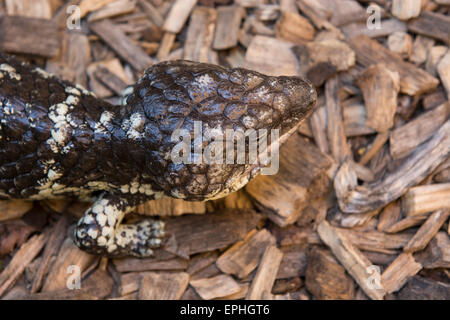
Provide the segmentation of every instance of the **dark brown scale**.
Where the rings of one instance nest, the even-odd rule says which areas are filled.
[[[169,138],[174,129],[182,128],[192,132],[194,121],[201,121],[211,127],[253,129],[263,128],[272,129],[280,129],[282,134],[298,124],[301,119],[311,112],[315,102],[315,92],[310,83],[300,78],[286,77],[267,77],[256,72],[243,69],[227,69],[217,66],[181,61],[159,63],[149,68],[134,89],[134,93],[127,98],[127,114],[142,109],[147,117],[146,130],[148,137],[146,141],[150,146],[159,145],[147,158],[146,166],[151,173],[161,172],[159,176],[155,177],[156,184],[169,195],[175,196],[174,190],[183,193],[187,199],[203,200],[210,196],[211,189],[224,189],[231,175],[246,171],[247,165],[210,165],[186,164],[177,166],[165,163],[163,155],[175,145]],[[280,110],[279,105],[285,101],[284,110]],[[209,183],[215,187],[208,187]]]
[[[234,192],[232,176],[249,175],[249,165],[239,164],[224,165],[214,164],[174,164],[167,155],[177,143],[171,140],[172,131],[182,128],[192,132],[195,121],[202,121],[204,126],[237,129],[280,129],[282,134],[287,132],[312,111],[316,97],[314,89],[310,83],[300,78],[290,77],[270,77],[244,69],[226,69],[218,66],[185,61],[163,62],[148,69],[133,89],[133,93],[127,97],[125,106],[114,106],[83,92],[77,97],[78,102],[70,106],[70,129],[64,137],[68,140],[54,152],[48,142],[58,129],[50,117],[51,107],[65,102],[70,95],[65,89],[75,87],[69,83],[53,77],[47,78],[28,65],[24,65],[12,58],[0,54],[0,64],[7,64],[15,69],[21,80],[14,79],[5,71],[0,81],[0,175],[0,198],[4,194],[13,198],[29,197],[40,192],[38,180],[46,179],[49,166],[62,175],[54,181],[68,188],[88,188],[88,182],[103,182],[116,187],[109,191],[121,194],[120,187],[136,180],[141,184],[151,185],[153,190],[161,190],[168,196],[180,196],[188,200],[205,200],[220,192]],[[138,132],[129,129],[135,115],[142,115],[143,122]],[[107,126],[98,131],[100,119],[106,110],[112,116]],[[13,109],[13,113],[5,112],[6,103]],[[62,195],[73,196],[78,194],[72,191]]]

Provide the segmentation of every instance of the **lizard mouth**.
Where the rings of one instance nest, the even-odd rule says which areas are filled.
[[[284,126],[283,130],[280,126],[276,129],[272,129],[272,133],[276,132],[273,130],[278,130],[279,133],[275,136],[272,134],[270,138],[270,143],[268,143],[266,150],[261,150],[258,154],[258,159],[257,163],[253,164],[251,169],[248,171],[263,169],[268,166],[275,164],[277,166],[275,171],[265,172],[261,172],[262,174],[271,175],[278,173],[279,153],[279,149],[292,135],[296,133],[299,127],[309,116],[312,113],[315,102],[312,102],[312,106],[308,111],[307,115],[299,120],[295,121],[291,118],[291,123],[287,124],[283,122]],[[260,172],[256,172],[252,175],[254,175]]]
[[[308,118],[315,109],[317,97],[317,93],[313,84],[307,80],[300,78],[299,84],[294,87],[291,91],[292,101],[291,99],[292,106],[289,111],[287,115],[281,121],[280,127],[283,133],[288,132],[294,127],[298,127],[303,121]]]
[[[282,124],[271,130],[270,142],[267,143],[267,147],[263,150],[258,150],[257,158],[255,162],[250,164],[246,164],[243,172],[237,177],[229,181],[226,187],[221,191],[207,200],[213,200],[221,198],[227,195],[231,192],[234,192],[245,186],[248,182],[259,174],[266,175],[273,175],[277,173],[279,168],[279,149],[292,135],[296,133],[301,123],[307,119],[314,109],[316,101],[313,99],[307,108],[307,113],[298,120],[293,117],[289,119],[289,123],[283,122]],[[274,130],[279,131],[274,137]]]

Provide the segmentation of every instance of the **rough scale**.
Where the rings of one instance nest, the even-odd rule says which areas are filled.
[[[261,162],[240,164],[174,163],[169,155],[178,141],[173,141],[172,134],[177,128],[192,132],[195,121],[201,121],[203,131],[215,130],[280,129],[281,140],[285,140],[312,111],[316,98],[314,87],[306,80],[296,77],[270,77],[245,69],[227,69],[220,66],[183,61],[164,62],[150,67],[126,95],[124,106],[115,106],[96,98],[94,94],[81,87],[62,81],[40,69],[22,63],[9,56],[0,54],[0,199],[21,199],[36,200],[52,198],[75,198],[95,201],[78,223],[75,232],[75,243],[88,252],[111,256],[132,255],[143,257],[151,255],[153,247],[160,245],[163,234],[163,222],[147,220],[134,225],[121,224],[122,219],[137,203],[166,196],[199,201],[222,197],[240,188],[260,172]],[[207,141],[200,146],[203,151],[209,146]]]

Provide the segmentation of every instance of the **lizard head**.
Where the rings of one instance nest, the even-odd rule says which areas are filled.
[[[146,161],[148,176],[153,178],[152,184],[169,196],[191,200],[206,200],[222,197],[242,187],[268,163],[260,157],[266,151],[271,153],[276,152],[273,146],[287,139],[313,110],[316,100],[316,92],[311,82],[299,77],[272,77],[241,68],[229,69],[214,65],[180,60],[160,63],[149,68],[133,88],[133,92],[126,97],[126,104],[130,118],[137,112],[145,117],[143,143],[147,151]],[[265,134],[266,145],[258,145]],[[243,143],[245,147],[239,148],[239,142]],[[256,157],[252,157],[252,151],[256,151]],[[231,148],[226,145],[232,140]]]

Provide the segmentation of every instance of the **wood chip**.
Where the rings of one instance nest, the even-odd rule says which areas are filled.
[[[450,209],[450,183],[445,184],[437,184],[420,186],[414,187],[408,190],[408,192],[404,195],[402,205],[405,213],[410,216],[420,215],[422,214],[441,209]]]
[[[403,288],[399,291],[397,296],[399,300],[450,300],[450,284],[436,281],[417,276],[415,276],[409,280]]]
[[[328,250],[319,248],[313,248],[308,254],[308,263],[305,278],[305,284],[307,289],[316,299],[325,300],[347,300],[354,299],[355,295],[355,288],[353,280],[346,272],[345,268],[339,264]]]
[[[289,41],[293,43],[305,43],[306,41],[310,41],[314,39],[315,33],[314,27],[310,23],[307,19],[296,13],[283,11],[275,26],[275,34],[277,38],[283,39]]]
[[[216,17],[217,15],[215,9],[203,7],[197,7],[192,12],[187,33],[187,36],[184,47],[184,59],[199,62],[210,62],[210,48],[213,40],[215,27]]]
[[[225,208],[249,209],[254,209],[254,206],[250,196],[249,195],[245,190],[246,189],[242,189],[238,191],[231,194],[223,199],[224,203]]]
[[[429,50],[425,66],[425,70],[429,73],[434,76],[438,75],[437,67],[441,60],[445,55],[448,50],[449,49],[445,46],[441,45],[436,45],[438,46],[434,46]]]
[[[389,138],[390,142],[390,153],[393,159],[399,159],[408,155],[416,149],[421,144],[432,136],[444,123],[447,119],[450,112],[450,102],[446,102],[438,107],[422,114],[416,118],[402,126],[399,127],[392,131]]]
[[[187,255],[223,248],[244,238],[250,230],[254,229],[261,220],[262,217],[252,211],[235,209],[233,210],[225,210],[218,212],[208,214],[204,216],[188,215],[181,217],[168,220],[166,224],[166,228],[167,234],[174,234],[178,246],[183,246]]]
[[[334,228],[325,221],[323,221],[318,227],[317,231],[320,237],[325,244],[328,245],[333,253],[347,271],[371,299],[382,300],[385,294],[384,290],[375,288],[369,280],[370,275],[368,269],[372,264],[354,245]]]
[[[138,7],[142,10],[144,14],[146,14],[153,23],[159,27],[162,27],[164,21],[162,16],[161,14],[154,5],[152,5],[149,1],[143,0],[138,0]]]
[[[366,212],[362,213],[344,214],[338,214],[336,217],[339,222],[339,225],[345,228],[350,228],[363,227],[365,226],[370,227],[375,226],[376,222],[374,218],[379,214],[379,210],[373,210]]]
[[[31,293],[35,293],[41,288],[44,276],[45,276],[50,268],[51,264],[51,260],[57,253],[60,248],[63,241],[66,233],[66,229],[68,225],[68,219],[64,216],[62,216],[51,230],[49,238],[42,256],[42,260],[37,271],[33,281],[31,289]]]
[[[297,6],[296,5],[295,0],[280,0],[280,10],[293,12],[297,12],[298,10]]]
[[[96,270],[86,278],[82,280],[80,286],[81,286],[80,290],[86,294],[90,294],[97,299],[103,299],[111,294],[113,290],[114,285],[114,281],[106,269],[107,260],[104,259]],[[70,290],[73,291],[78,291],[76,290]]]
[[[126,296],[130,294],[138,291],[140,285],[140,281],[142,276],[144,273],[140,272],[130,272],[128,273],[122,273],[120,276],[120,285],[118,289],[118,292],[119,296]]]
[[[148,201],[143,204],[138,206],[136,210],[139,214],[154,216],[152,215],[165,216],[177,216],[188,213],[191,214],[204,214],[206,211],[206,202],[197,202],[185,201],[181,199],[169,198],[163,198],[161,199]]]
[[[394,116],[397,106],[397,97],[399,90],[399,73],[390,71],[384,64],[377,64],[379,65],[369,67],[357,77],[356,82],[361,89],[363,93],[366,109],[366,124],[374,129],[378,132],[387,132],[394,124]]]
[[[68,271],[70,271],[69,266],[73,265],[79,268],[80,273],[82,273],[98,258],[81,250],[74,244],[72,239],[68,238],[63,242],[55,261],[45,280],[42,288],[42,292],[47,292],[65,289],[67,289],[67,281]]]
[[[130,81],[126,74],[125,70],[122,66],[119,59],[112,59],[110,60],[103,60],[96,62],[90,64],[87,69],[87,73],[89,77],[89,83],[94,93],[99,97],[103,98],[112,96],[113,92],[98,79],[97,80],[96,74],[97,70],[104,68],[106,69],[123,82],[130,85]]]
[[[338,78],[335,76],[327,81],[325,84],[325,92],[327,116],[327,131],[331,152],[337,163],[340,163],[349,156],[350,152],[344,132],[342,113],[338,96]]]
[[[247,294],[249,288],[249,284],[247,283],[240,283],[240,288],[237,292],[223,297],[217,298],[215,299],[218,300],[241,300],[245,298]]]
[[[144,276],[152,278],[156,274],[173,274],[166,272],[129,272],[127,273],[121,273],[119,281],[120,285],[118,289],[118,294],[122,297],[126,297],[131,294],[135,293],[137,296],[139,288],[141,288],[141,281]],[[137,297],[132,300],[135,300],[139,297]],[[176,274],[178,273],[173,273]]]
[[[358,36],[349,40],[350,45],[356,54],[357,61],[368,68],[373,64],[384,63],[389,70],[398,72],[400,76],[400,91],[409,95],[414,95],[433,90],[439,83],[437,79],[433,77],[423,70],[418,68],[413,65],[403,61],[402,59],[374,40],[371,39],[366,36]]]
[[[351,162],[351,164],[359,180],[366,182],[371,182],[375,180],[374,174],[371,169],[364,166],[360,164],[355,162]]]
[[[0,217],[0,221],[4,221],[8,220],[17,219],[21,217],[33,208],[33,203],[29,201],[17,200],[1,200],[0,203],[0,212],[2,213]]]
[[[442,58],[437,66],[437,71],[444,87],[447,93],[447,96],[450,101],[450,50],[447,50],[447,53]]]
[[[437,90],[424,96],[422,103],[423,107],[425,110],[429,110],[434,108],[440,105],[445,103],[447,101],[447,97],[445,91],[443,90]]]
[[[361,165],[366,165],[373,157],[375,155],[379,152],[389,138],[389,133],[387,132],[381,132],[383,133],[378,133],[373,142],[364,155],[363,155],[358,163]]]
[[[222,50],[231,48],[236,46],[238,42],[239,27],[240,27],[242,18],[245,16],[245,11],[242,7],[236,6],[223,6],[217,8],[217,20],[214,37],[213,49],[218,50]]]
[[[404,248],[404,252],[415,252],[424,249],[429,242],[434,236],[438,231],[450,215],[450,210],[439,210],[430,215],[428,219],[425,222],[419,229],[412,239],[408,243]]]
[[[219,275],[223,273],[217,267],[215,264],[212,264],[210,265],[191,276],[191,279],[200,279],[214,277]]]
[[[290,279],[277,279],[272,289],[272,293],[276,295],[279,294],[284,294],[290,292],[294,292],[300,290],[303,285],[303,280],[299,277],[294,277]]]
[[[265,228],[255,233],[252,232],[247,238],[242,241],[239,241],[221,255],[217,260],[216,265],[222,272],[234,275],[239,278],[243,278],[250,274],[258,265],[261,256],[269,245],[275,245],[275,240],[274,238]]]
[[[268,246],[265,251],[262,257],[259,265],[255,275],[248,290],[246,298],[247,300],[251,300],[270,299],[272,289],[282,258],[283,254],[277,247],[273,246]]]
[[[298,61],[294,54],[291,50],[292,44],[286,41],[258,35],[253,37],[248,48],[247,49],[245,57],[245,63],[244,67],[255,70],[268,75],[278,76],[281,75],[291,76],[298,75]]]
[[[187,290],[185,291],[180,299],[181,300],[202,300],[202,299],[191,286],[188,286]]]
[[[368,251],[362,251],[365,256],[375,265],[380,266],[385,268],[386,267],[394,261],[397,256],[393,254],[382,253],[378,252]]]
[[[239,47],[235,47],[229,51],[229,55],[225,58],[227,62],[232,68],[243,67],[245,63],[245,54],[243,50]]]
[[[366,109],[364,103],[359,99],[349,99],[349,101],[343,101],[341,105],[342,109],[344,125],[345,136],[348,137],[358,136],[372,134],[377,132],[373,128],[369,127],[366,123]]]
[[[417,216],[409,216],[394,223],[386,228],[384,231],[388,233],[396,233],[421,224],[427,219],[427,215],[421,215]]]
[[[123,272],[149,271],[158,270],[185,270],[188,265],[188,260],[180,258],[176,258],[160,260],[158,259],[147,259],[143,260],[131,258],[114,260],[114,264],[118,272]]]
[[[332,16],[330,21],[335,25],[342,20],[342,16],[354,15],[357,16],[361,14],[361,13],[365,11],[361,4],[354,0],[345,0],[340,4],[334,1],[324,0],[319,0],[322,1],[322,6],[324,6],[331,11]]]
[[[437,183],[449,183],[450,181],[450,161],[448,158],[448,160],[441,164],[436,171],[435,176],[434,174],[433,180]]]
[[[12,252],[16,247],[18,248],[24,243],[25,243],[30,235],[35,232],[39,229],[37,227],[26,223],[23,218],[10,221],[0,223],[0,234],[2,234],[2,237],[0,237],[0,255],[4,256]]]
[[[394,16],[402,20],[406,20],[419,16],[421,9],[421,0],[393,0],[392,2],[392,6],[391,11]]]
[[[34,18],[49,19],[53,16],[54,11],[53,8],[52,1],[46,0],[5,0],[4,3],[6,10],[7,15],[14,16],[18,16]]]
[[[176,35],[175,33],[169,32],[165,32],[162,39],[161,43],[160,43],[157,55],[157,59],[160,61],[163,61],[167,59],[175,41]]]
[[[439,268],[450,268],[450,237],[446,232],[440,231],[433,238],[428,244],[425,250],[415,253],[414,256],[417,261],[422,264],[424,268],[432,269]]]
[[[95,77],[103,84],[116,94],[116,95],[120,96],[122,95],[123,91],[127,86],[128,85],[107,68],[100,66],[94,73]]]
[[[337,228],[338,232],[347,238],[353,244],[361,250],[385,253],[389,254],[394,254],[398,253],[394,250],[403,248],[412,238],[413,234],[409,233],[387,234],[383,232],[375,231],[359,231],[351,229]]]
[[[275,31],[262,22],[258,20],[255,16],[251,15],[246,17],[242,30],[243,31],[247,33],[254,34],[262,35],[265,36],[272,37],[275,35]]]
[[[431,12],[423,12],[418,18],[411,21],[408,25],[408,29],[419,34],[423,35],[442,41],[447,44],[450,44],[450,17],[443,14]]]
[[[129,13],[134,11],[136,7],[136,1],[132,0],[118,0],[113,2],[109,3],[100,9],[90,14],[89,19],[88,17],[88,22],[91,22],[99,20],[113,17]]]
[[[217,251],[213,251],[209,252],[198,254],[189,259],[189,265],[186,271],[188,274],[192,275],[211,265],[217,261],[218,255],[219,255]]]
[[[0,16],[0,28],[2,31],[2,36],[0,39],[0,50],[13,53],[38,55],[45,57],[55,57],[59,52],[61,44],[57,24],[50,20],[33,18],[9,16]]]
[[[258,7],[262,5],[267,3],[269,1],[265,0],[235,0],[235,3],[243,7],[250,8],[254,7]]]
[[[425,62],[427,58],[428,52],[434,44],[434,40],[424,36],[418,35],[417,35],[414,41],[412,46],[412,50],[410,58],[409,57],[410,61],[418,65],[419,65]]]
[[[90,29],[105,41],[112,49],[116,51],[118,55],[130,64],[136,71],[141,72],[154,63],[153,59],[148,56],[143,49],[137,46],[115,25],[110,20],[106,19],[101,21],[89,24]]]
[[[305,43],[307,45],[299,45],[294,47],[293,50],[299,58],[302,71],[302,74],[306,74],[308,78],[317,86],[321,85],[338,71],[343,71],[347,70],[355,64],[355,55],[352,49],[344,42],[334,39],[317,41]]]
[[[26,266],[37,256],[43,247],[45,243],[48,236],[47,234],[39,234],[41,235],[36,235],[31,238],[24,244],[21,247],[15,254],[13,258],[9,263],[5,269],[0,273],[0,297],[17,281],[24,271]]]
[[[86,70],[91,60],[90,52],[91,50],[89,39],[86,35],[80,33],[70,32],[64,32],[62,38],[62,44],[60,54],[54,58],[48,60],[46,66],[45,70],[60,77],[65,80],[71,81],[82,85],[87,88],[88,86],[88,78],[86,74]]]
[[[201,297],[201,298],[205,300],[209,300],[223,297],[235,294],[241,291],[241,287],[231,276],[225,275],[219,275],[211,278],[198,279],[192,280],[191,279],[190,284]]]
[[[64,290],[59,290],[48,292],[43,292],[32,294],[24,295],[19,297],[19,299],[24,300],[95,300],[99,299],[85,290],[72,290],[62,289]]]
[[[309,203],[310,199],[318,197],[326,191],[330,181],[327,173],[333,166],[333,161],[327,156],[323,154],[312,144],[298,135],[294,135],[280,148],[279,172],[275,175],[263,175],[259,176],[250,182],[246,187],[246,191],[256,200],[258,205],[262,208],[264,213],[272,220],[280,226],[285,226],[297,220],[301,212]]]
[[[267,21],[271,21],[276,20],[279,16],[280,6],[276,4],[269,4],[267,5],[263,5],[258,7],[255,11],[255,15],[258,20],[266,22]]]
[[[184,273],[147,273],[142,276],[141,283],[138,296],[140,300],[176,300],[180,299],[183,293],[186,289],[188,285],[189,281],[189,274],[182,272]]]
[[[409,58],[409,57],[411,53],[412,42],[411,37],[408,33],[404,32],[395,32],[388,36],[388,46],[389,50],[398,54],[403,58]]]
[[[109,3],[116,1],[117,0],[83,0],[79,3],[80,17],[81,18],[85,17],[88,13],[93,11],[98,10],[105,6]]]
[[[415,261],[415,260],[411,253],[402,253],[395,259],[381,275],[381,283],[386,293],[390,293],[398,291],[406,282],[410,278],[417,274],[422,268],[421,264]]]
[[[277,274],[276,279],[284,279],[297,277],[304,276],[305,274],[307,263],[307,256],[306,247],[302,245],[292,245],[288,246],[284,246],[279,249],[283,252],[283,257]]]
[[[197,0],[176,0],[173,4],[166,18],[162,27],[164,31],[170,32],[175,34],[180,32],[187,20],[191,11],[197,3]]]
[[[350,167],[348,162],[344,163],[337,172],[334,183],[339,205],[342,211],[350,213],[365,212],[377,209],[397,199],[405,193],[409,187],[413,186],[420,182],[447,158],[450,152],[450,121],[447,121],[433,136],[432,138],[418,148],[395,170],[382,179],[372,183],[368,186],[359,186],[356,190],[357,178],[355,173],[350,171]]]
[[[379,216],[379,220],[377,226],[377,230],[380,231],[384,232],[391,226],[397,222],[401,219],[401,207],[399,203],[397,202],[393,202],[389,204],[382,210],[382,211]]]
[[[403,22],[396,19],[385,19],[380,24],[380,28],[367,28],[367,22],[359,23],[353,23],[346,25],[342,27],[342,32],[345,34],[346,38],[352,38],[358,36],[364,35],[371,38],[375,38],[387,36],[395,32],[407,32],[407,25]]]
[[[317,104],[316,109],[310,117],[309,121],[311,130],[316,144],[320,151],[325,154],[328,154],[330,149],[328,141],[327,133],[326,128],[327,118],[326,109],[324,105],[321,100],[325,100],[320,98]]]

